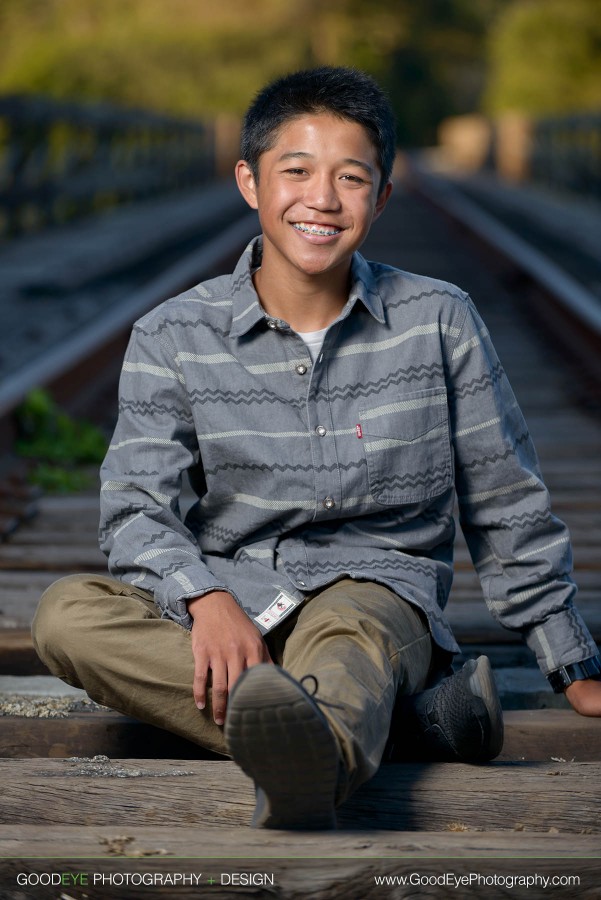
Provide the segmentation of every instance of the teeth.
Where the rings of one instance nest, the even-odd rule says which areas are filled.
[[[315,225],[310,225],[301,222],[299,223],[293,223],[294,228],[304,233],[325,236],[331,236],[340,233],[341,229],[331,228]]]

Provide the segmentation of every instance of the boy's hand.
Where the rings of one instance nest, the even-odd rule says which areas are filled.
[[[590,679],[575,681],[565,689],[565,695],[572,706],[579,714],[586,716],[601,716],[601,681]]]
[[[218,725],[224,725],[228,694],[243,670],[259,663],[272,662],[268,649],[259,631],[229,592],[215,591],[188,602],[188,611],[193,619],[192,636],[192,648],[195,664],[193,692],[198,709],[205,709],[208,672],[212,671],[212,704],[214,721]]]

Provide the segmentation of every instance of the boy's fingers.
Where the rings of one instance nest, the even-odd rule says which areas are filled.
[[[206,689],[208,677],[208,662],[206,666],[200,664],[196,659],[193,687],[193,693],[196,706],[200,709],[204,709],[206,705]]]
[[[225,723],[225,716],[227,704],[228,686],[228,672],[225,663],[220,662],[212,664],[212,693],[211,691],[213,717],[216,724],[220,726]]]
[[[230,661],[226,666],[212,667],[212,702],[213,714],[216,724],[221,725],[225,724],[225,719],[229,694],[244,670],[262,662],[272,662],[267,648],[265,644],[260,652],[250,652],[246,660],[237,657]]]

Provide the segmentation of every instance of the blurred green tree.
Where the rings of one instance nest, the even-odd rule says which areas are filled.
[[[535,114],[549,114],[601,108],[601,3],[596,0],[514,0],[498,18],[490,34],[490,69],[488,86],[485,96],[485,106],[492,113],[513,110]]]
[[[403,3],[376,0],[368,6],[349,0],[332,0],[327,4],[304,0],[291,4],[284,0],[261,0],[253,5],[239,0],[221,0],[217,5],[208,0],[80,0],[4,0],[0,8],[0,28],[5,38],[0,64],[0,91],[40,92],[63,98],[97,99],[177,114],[197,116],[220,112],[241,113],[248,104],[249,96],[270,78],[299,67],[329,62],[356,64],[358,55],[372,71],[401,37]]]
[[[437,126],[444,117],[472,112],[479,108],[486,75],[486,35],[499,11],[507,4],[507,0],[420,0],[420,3],[409,3],[410,18],[407,30],[407,39],[393,51],[387,76],[389,89],[398,117],[399,142],[403,145],[417,145],[435,142]]]
[[[475,108],[484,82],[486,32],[494,16],[509,0],[399,0],[297,0],[293,5],[287,0],[167,0],[1,0],[0,29],[4,37],[0,66],[0,91],[43,93],[60,98],[98,100],[198,118],[224,113],[240,115],[255,92],[270,78],[294,69],[319,64],[346,64],[370,71],[388,89],[396,109],[401,142],[415,144],[432,140],[439,118]]]

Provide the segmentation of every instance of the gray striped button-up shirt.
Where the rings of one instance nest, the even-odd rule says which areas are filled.
[[[233,274],[208,281],[159,306],[136,323],[123,367],[118,425],[102,470],[101,543],[114,576],[152,592],[163,615],[190,628],[186,600],[219,588],[230,591],[263,633],[276,626],[309,594],[344,576],[380,582],[426,611],[435,643],[451,652],[458,649],[443,612],[452,582],[455,497],[461,521],[490,611],[505,627],[522,632],[544,672],[595,655],[597,649],[573,602],[570,540],[564,524],[554,517],[526,426],[486,330],[469,297],[452,285],[354,257],[349,302],[329,328],[315,365],[300,337],[284,322],[265,315],[250,275],[260,263],[260,238],[246,249]],[[182,521],[179,503],[182,476],[187,472],[198,499]]]

